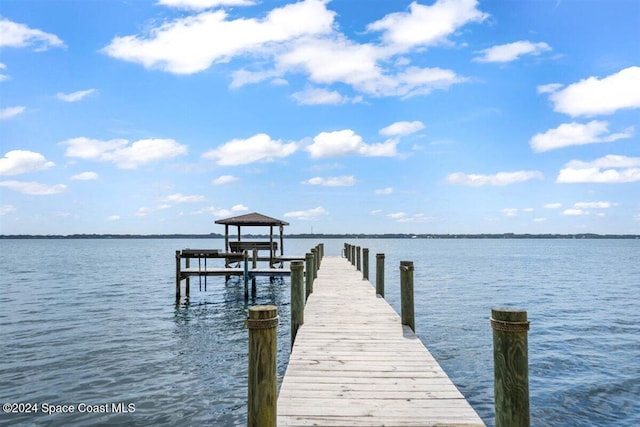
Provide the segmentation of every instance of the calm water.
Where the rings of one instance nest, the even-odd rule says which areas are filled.
[[[242,285],[209,278],[206,293],[193,278],[191,305],[174,305],[174,252],[183,248],[223,248],[221,240],[161,240],[0,240],[0,341],[3,347],[0,368],[0,402],[27,402],[52,405],[74,405],[75,414],[0,415],[0,425],[84,426],[89,425],[244,425],[246,421],[247,332],[243,325],[248,305],[270,303],[278,306],[282,322],[279,328],[279,377],[285,373],[289,345],[289,280],[259,281],[257,296],[245,304]],[[399,260],[415,261],[416,332],[488,425],[493,425],[493,378],[491,330],[488,321],[492,306],[513,306],[527,310],[532,327],[529,336],[530,387],[532,424],[536,426],[639,426],[640,418],[640,240],[406,240],[362,240],[349,242],[371,248],[371,281],[375,284],[375,253],[386,253],[386,297],[399,311]],[[89,405],[134,404],[135,412],[116,414],[77,413],[80,402]],[[319,242],[314,240],[292,240],[285,242],[288,254],[302,254]],[[339,255],[343,240],[324,240],[326,255]]]

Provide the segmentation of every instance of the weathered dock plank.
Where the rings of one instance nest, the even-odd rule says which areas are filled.
[[[278,397],[278,426],[485,426],[481,420],[436,361],[409,327],[402,325],[400,317],[386,301],[375,294],[375,288],[347,261],[338,257],[325,257],[304,311],[304,323],[298,331]]]

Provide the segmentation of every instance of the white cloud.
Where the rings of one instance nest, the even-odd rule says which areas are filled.
[[[0,158],[0,175],[15,175],[49,169],[55,165],[53,162],[49,161],[41,154],[36,152],[25,150],[13,150],[6,153],[3,158]]]
[[[221,217],[226,217],[232,214],[232,211],[228,209],[215,207],[216,206],[211,206],[192,212],[192,215],[194,215],[209,214],[213,216],[223,218]]]
[[[355,185],[355,178],[352,176],[341,176],[337,177],[327,177],[329,178],[315,177],[301,183],[311,185],[332,186],[332,187],[339,186],[351,186]]]
[[[474,58],[474,61],[488,63],[493,62],[497,62],[501,63],[514,61],[523,55],[539,55],[544,52],[552,50],[548,44],[543,42],[535,43],[528,41],[519,41],[515,42],[496,46],[477,52],[483,54],[482,56]]]
[[[0,120],[8,119],[18,115],[24,112],[26,108],[27,107],[21,106],[16,106],[14,107],[8,107],[1,110],[0,111]]]
[[[393,157],[397,155],[396,147],[399,141],[391,139],[381,143],[371,144],[367,144],[363,141],[361,136],[350,129],[330,132],[322,132],[313,138],[313,143],[306,148],[312,158],[336,157],[350,155],[350,154],[366,156],[387,157]]]
[[[591,162],[586,162],[574,160],[567,163],[563,169],[561,169],[556,180],[557,183],[627,183],[640,181],[640,157],[631,157],[616,155],[608,155]]]
[[[66,94],[64,93],[57,93],[57,98],[63,101],[68,102],[76,102],[80,100],[93,93],[97,91],[94,89],[88,89],[86,90],[78,91]]]
[[[188,10],[202,10],[227,6],[250,6],[256,4],[256,2],[252,0],[159,0],[157,4],[169,7]]]
[[[394,219],[398,220],[403,218],[407,217],[407,214],[404,212],[397,212],[393,213],[387,214],[388,217]]]
[[[541,94],[546,93],[553,93],[563,87],[563,85],[562,84],[554,83],[550,83],[552,84],[539,85],[537,88],[537,93]]]
[[[611,134],[608,129],[608,122],[594,120],[586,124],[582,124],[574,122],[563,124],[556,128],[551,129],[544,133],[537,134],[531,138],[530,143],[531,148],[536,152],[542,152],[574,145],[579,145],[610,142],[625,138],[629,138],[633,136],[633,128],[628,128],[623,132]]]
[[[136,213],[134,214],[137,216],[141,217],[149,215],[152,211],[152,209],[145,207],[140,207]]]
[[[297,149],[297,144],[293,142],[286,144],[279,140],[274,140],[267,134],[261,133],[253,136],[247,139],[234,139],[204,153],[202,158],[216,161],[217,165],[229,166],[247,164],[260,161],[264,162],[273,161],[274,159],[286,157],[294,153]]]
[[[398,135],[398,136],[411,134],[423,129],[425,128],[424,124],[420,121],[398,121],[384,128],[379,131],[380,134],[386,136],[391,136]]]
[[[231,209],[233,212],[248,211],[249,209],[249,208],[242,204],[236,204],[238,205],[234,205]]]
[[[4,187],[27,195],[51,195],[63,192],[67,189],[67,186],[63,184],[50,185],[36,182],[27,182],[11,180],[9,181],[0,181],[0,187]]]
[[[481,22],[489,16],[477,9],[478,2],[474,0],[437,0],[432,6],[422,5],[416,2],[410,3],[409,12],[392,13],[371,24],[366,28],[370,31],[383,31],[382,39],[386,44],[402,51],[417,46],[430,46],[448,43],[447,37],[453,34],[461,27],[472,22]]]
[[[382,195],[388,195],[393,193],[393,188],[391,187],[385,187],[387,188],[377,189],[375,190],[375,194]]]
[[[533,219],[533,222],[539,223],[537,222],[543,222],[547,221],[547,218],[543,217],[537,217]]]
[[[347,102],[349,100],[336,91],[332,91],[320,88],[308,88],[302,91],[293,93],[291,96],[298,104],[303,105],[339,104]]]
[[[240,179],[232,175],[223,175],[219,177],[213,180],[212,180],[211,184],[214,185],[222,185],[237,181]]]
[[[605,202],[599,201],[601,202],[578,202],[574,204],[574,208],[583,209],[607,209],[612,207],[616,204],[614,204],[610,202]]]
[[[13,22],[4,18],[0,18],[0,33],[2,36],[0,39],[0,47],[10,47],[19,48],[23,47],[34,46],[36,51],[44,51],[51,47],[65,47],[64,43],[56,35],[48,33],[38,29],[33,29],[23,24]]]
[[[459,172],[448,175],[446,180],[449,184],[470,186],[475,187],[487,185],[496,186],[503,186],[527,181],[533,179],[543,179],[542,173],[538,171],[516,171],[514,172],[500,172],[493,175],[471,174],[467,174]]]
[[[518,210],[520,209],[514,208],[503,208],[505,209],[501,209],[501,213],[506,216],[510,217],[517,216]]]
[[[9,214],[9,213],[17,211],[17,209],[15,206],[7,204],[3,205],[0,205],[0,216]]]
[[[113,57],[141,64],[147,68],[156,68],[176,74],[190,74],[204,71],[216,62],[225,62],[237,55],[260,51],[270,44],[285,42],[302,36],[326,33],[331,31],[335,13],[326,9],[324,0],[307,0],[271,10],[263,20],[242,18],[230,20],[223,10],[209,11],[168,22],[151,30],[148,34],[139,36],[132,35],[114,38],[102,51]]]
[[[115,221],[117,221],[121,219],[122,218],[118,215],[112,215],[107,217],[106,216],[105,220],[110,222]]]
[[[130,144],[127,139],[117,139],[104,141],[82,137],[78,137],[61,142],[60,145],[68,146],[64,154],[68,157],[74,157],[82,159],[115,163],[121,169],[133,169],[150,162],[160,161],[170,159],[187,153],[187,147],[171,139],[145,139],[136,141]]]
[[[75,174],[68,179],[73,180],[95,180],[99,178],[98,174],[94,172],[82,172],[84,173]]]
[[[558,209],[562,207],[562,203],[548,203],[550,204],[546,204],[542,207],[549,209]]]
[[[322,206],[318,206],[318,207],[304,211],[294,211],[285,213],[284,217],[290,218],[294,218],[300,220],[313,220],[318,218],[324,216],[328,215],[328,213]]]
[[[201,195],[184,195],[180,193],[176,193],[162,198],[159,200],[164,203],[194,203],[206,201],[206,197]]]
[[[588,212],[585,211],[581,209],[571,208],[573,209],[567,209],[562,212],[563,215],[570,216],[577,216],[588,215]]]
[[[590,116],[606,114],[612,114],[621,109],[640,108],[640,66],[632,66],[606,77],[599,79],[593,76],[570,85],[561,90],[557,90],[549,96],[554,105],[554,111],[574,116]]]
[[[8,75],[4,74],[0,74],[0,82],[2,82],[10,79],[10,77]],[[6,65],[5,64],[0,62],[0,70],[2,70],[6,69]]]

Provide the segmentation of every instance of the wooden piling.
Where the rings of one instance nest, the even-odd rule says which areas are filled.
[[[369,249],[367,248],[363,248],[363,260],[362,258],[363,264],[363,280],[368,280],[369,278]]]
[[[384,280],[385,270],[384,266],[385,258],[385,254],[381,253],[376,253],[376,293],[382,297],[384,297]]]
[[[176,250],[175,252],[176,264],[176,279],[175,277],[176,285],[176,300],[179,300],[181,296],[180,281],[181,283],[181,273],[180,275],[181,265],[180,250]]]
[[[277,349],[277,327],[278,323],[277,308],[271,305],[249,307],[249,316],[247,320],[247,327],[249,331],[249,348],[248,357],[249,361],[248,384],[248,408],[247,427],[276,427],[277,411],[277,378],[276,371]]]
[[[412,261],[400,261],[400,268],[401,292],[401,314],[402,324],[410,327],[415,333],[414,297],[413,294],[413,283],[414,267]]]
[[[291,348],[293,346],[298,329],[304,322],[304,310],[305,300],[303,262],[301,261],[292,261],[290,265],[291,273]]]
[[[362,247],[358,246],[356,248],[356,269],[357,271],[361,271],[361,248]]]
[[[528,378],[528,336],[529,324],[526,311],[509,308],[493,308],[490,321],[493,331],[494,365],[495,427],[530,427],[529,389]]]
[[[356,258],[355,251],[356,253],[356,247],[355,245],[351,245],[351,263],[354,267],[355,266]]]
[[[313,256],[313,265],[312,272],[313,270],[313,275],[314,281],[317,277],[318,264],[317,261],[317,249],[312,247],[311,252]]]
[[[313,273],[313,254],[308,252],[305,256],[305,288],[306,296],[305,301],[309,296],[313,291],[313,284],[314,280]]]

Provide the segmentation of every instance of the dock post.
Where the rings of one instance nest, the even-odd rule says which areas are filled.
[[[312,247],[311,252],[313,256],[313,275],[314,281],[317,277],[318,264],[317,259],[317,249]]]
[[[323,257],[324,257],[324,245],[323,243],[319,243],[318,245],[319,253],[319,259],[320,261],[319,266],[321,266]]]
[[[363,280],[368,280],[369,278],[369,249],[367,248],[363,248]]]
[[[306,300],[309,296],[313,291],[313,283],[314,279],[313,274],[313,254],[308,252],[305,256],[305,272],[306,278],[305,276],[306,287],[305,285],[306,293]]]
[[[242,252],[244,269],[243,274],[244,281],[245,295],[245,300],[248,300],[249,293],[248,288],[249,273],[248,270],[248,255],[246,250]],[[254,292],[254,296],[255,298],[255,294]]]
[[[354,267],[355,266],[356,258],[355,251],[356,253],[356,247],[357,246],[353,245],[351,247],[351,263]]]
[[[247,327],[249,331],[249,346],[248,357],[249,361],[248,380],[248,409],[247,426],[252,427],[276,427],[277,409],[277,378],[276,371],[277,349],[277,327],[278,323],[277,308],[271,305],[249,307],[249,316],[247,320]]]
[[[181,265],[180,256],[181,252],[180,250],[176,250],[175,254],[176,262],[176,298],[177,302],[180,299],[181,295],[181,291],[180,286],[181,278],[180,269]]]
[[[530,423],[528,369],[528,340],[527,336],[529,328],[526,311],[508,308],[493,308],[490,321],[493,331],[494,365],[495,427],[528,427]]]
[[[345,243],[343,245],[343,251],[344,257],[348,259],[348,245],[349,244]]]
[[[190,296],[190,278],[188,275],[185,280],[185,295],[188,300]],[[185,266],[188,270],[190,267],[190,259],[188,256],[185,260]],[[200,275],[199,280],[201,280],[201,276]]]
[[[291,275],[291,347],[293,348],[298,329],[304,322],[304,315],[305,295],[304,286],[303,263],[302,261],[293,261],[290,263]]]
[[[400,268],[401,290],[401,316],[403,325],[408,325],[415,333],[414,297],[413,292],[413,283],[414,267],[412,261],[400,261]]]
[[[385,260],[385,254],[381,253],[377,253],[376,256],[376,294],[384,298],[384,280],[385,270],[384,266]]]
[[[356,269],[357,271],[361,271],[361,248],[362,247],[358,246],[356,248]]]

